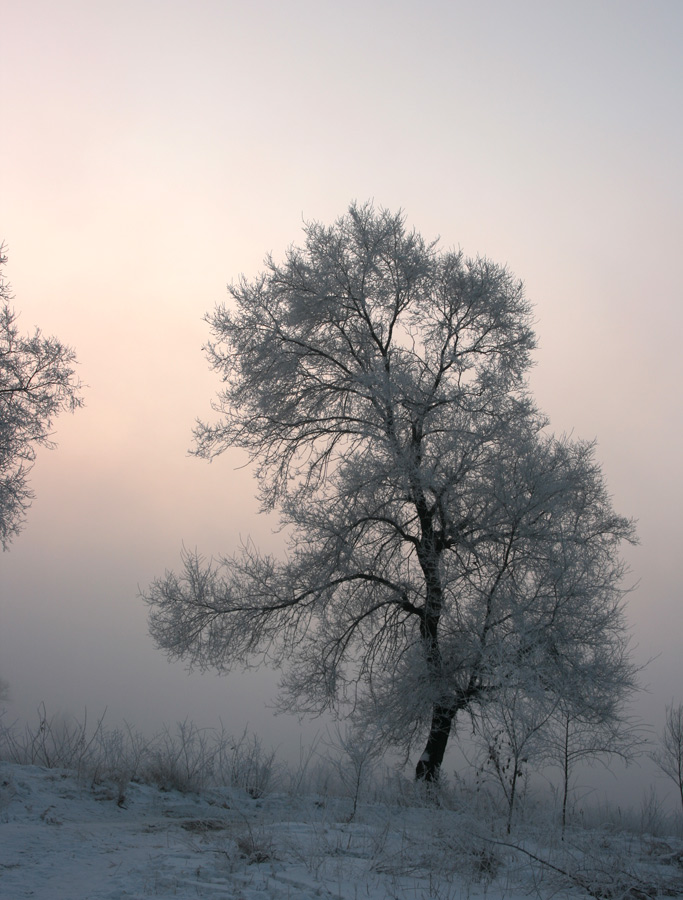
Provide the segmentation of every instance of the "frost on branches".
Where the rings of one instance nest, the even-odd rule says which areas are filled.
[[[83,403],[79,395],[80,384],[74,372],[75,352],[53,337],[45,338],[37,329],[33,335],[24,336],[19,333],[16,314],[9,304],[12,297],[10,286],[0,272],[0,545],[5,550],[14,536],[20,531],[33,496],[27,480],[39,446],[53,447],[50,437],[54,418],[65,409],[73,410]],[[4,246],[0,245],[0,269],[7,261]]]
[[[409,748],[424,741],[416,776],[436,780],[457,714],[475,712],[508,690],[582,706],[594,697],[596,676],[627,691],[633,680],[622,608],[620,541],[634,539],[633,523],[614,513],[591,444],[549,434],[524,382],[535,340],[523,286],[503,267],[439,248],[407,228],[403,215],[354,204],[332,227],[306,224],[304,247],[292,247],[281,264],[268,257],[260,277],[230,286],[231,301],[209,316],[213,337],[207,353],[224,386],[216,404],[221,420],[196,428],[196,454],[209,459],[229,447],[246,448],[255,465],[264,509],[277,509],[288,534],[288,552],[282,560],[263,555],[250,543],[215,565],[186,553],[182,572],[155,581],[146,592],[152,636],[170,657],[220,672],[263,660],[283,669],[283,705],[299,711],[343,710],[374,725],[383,740]]]

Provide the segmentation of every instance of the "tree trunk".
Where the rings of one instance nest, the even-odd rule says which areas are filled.
[[[518,776],[517,759],[516,757],[512,760],[515,767],[512,777],[508,802],[509,804],[506,831],[509,836],[511,832],[511,826],[515,800],[516,790],[516,783]]]
[[[569,753],[569,725],[570,719],[568,713],[565,720],[565,729],[563,753],[563,788],[562,811],[562,841],[564,839],[566,824],[566,819],[568,795],[569,773],[570,768]]]
[[[454,717],[453,710],[443,706],[435,705],[433,711],[431,727],[425,750],[417,763],[415,776],[417,781],[437,782],[445,753]]]

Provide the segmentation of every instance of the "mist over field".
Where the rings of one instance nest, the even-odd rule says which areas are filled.
[[[21,328],[56,335],[76,350],[86,407],[56,421],[57,450],[40,450],[30,481],[36,496],[23,529],[0,559],[0,678],[9,683],[6,719],[34,721],[41,702],[52,713],[127,721],[150,734],[185,718],[241,734],[246,726],[290,761],[329,724],[273,714],[279,674],[264,668],[217,677],[168,662],[151,641],[140,591],[177,564],[183,547],[211,557],[231,552],[249,538],[274,555],[284,548],[276,517],[260,514],[252,470],[241,451],[229,450],[210,464],[188,455],[195,418],[212,419],[211,402],[220,386],[201,352],[210,335],[203,316],[227,300],[226,283],[256,276],[268,251],[281,261],[289,244],[301,242],[303,221],[333,222],[354,199],[405,212],[409,224],[444,247],[487,256],[524,281],[538,339],[529,385],[555,433],[597,441],[597,454],[617,513],[637,519],[638,545],[623,550],[631,571],[627,613],[643,687],[631,710],[658,738],[667,704],[683,701],[679,510],[683,504],[679,253],[683,233],[682,8],[676,2],[466,3],[275,4],[121,2],[115,6],[27,1],[4,12],[0,56],[4,134],[0,171],[0,228]],[[579,785],[586,799],[638,806],[652,787],[668,809],[676,808],[673,788],[644,756],[627,770],[582,772]],[[445,774],[464,765],[454,749],[444,765]]]

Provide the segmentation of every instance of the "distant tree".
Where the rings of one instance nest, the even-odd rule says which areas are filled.
[[[11,540],[20,530],[34,495],[27,481],[39,446],[54,447],[50,439],[53,420],[64,409],[72,410],[81,405],[80,384],[74,372],[75,355],[73,350],[52,337],[43,337],[38,329],[30,336],[21,336],[17,324],[17,315],[9,305],[12,298],[10,286],[1,273],[7,259],[2,244],[0,250],[0,545],[6,550]]]
[[[542,734],[542,746],[547,761],[559,767],[561,774],[561,823],[563,837],[566,828],[569,794],[573,775],[577,764],[599,762],[606,766],[617,757],[627,764],[641,752],[645,741],[641,727],[625,714],[620,702],[630,689],[620,687],[617,706],[592,707],[586,702],[575,704],[568,698],[559,704],[550,722]],[[634,688],[632,668],[625,675],[627,682]]]
[[[651,756],[662,772],[674,782],[683,808],[683,704],[676,705],[672,703],[666,710],[666,717],[664,730],[662,734],[659,747]]]
[[[549,436],[524,381],[535,342],[524,287],[505,270],[482,258],[466,259],[461,252],[442,251],[406,227],[403,215],[354,204],[334,225],[306,224],[304,248],[291,247],[282,265],[267,257],[264,272],[252,282],[243,278],[229,288],[232,301],[208,317],[214,336],[207,355],[225,384],[215,408],[224,416],[217,424],[196,427],[196,453],[208,459],[230,447],[244,448],[255,463],[264,510],[278,509],[290,546],[283,561],[261,554],[251,543],[217,564],[186,553],[182,574],[167,573],[146,591],[152,636],[170,657],[223,672],[261,660],[284,668],[282,705],[303,712],[350,709],[358,721],[371,721],[383,740],[410,746],[427,738],[415,777],[436,780],[456,716],[491,702],[512,670],[519,682],[543,664],[549,691],[562,691],[569,671],[592,665],[624,637],[619,542],[634,539],[632,523],[614,513],[590,444]]]

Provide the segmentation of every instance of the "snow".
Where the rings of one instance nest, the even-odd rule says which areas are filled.
[[[0,899],[5,900],[141,900],[145,898],[239,898],[243,900],[330,898],[337,900],[402,900],[474,898],[517,900],[528,897],[584,897],[599,884],[614,897],[683,896],[683,843],[680,839],[619,834],[607,831],[572,833],[564,843],[546,825],[527,823],[522,832],[507,839],[489,823],[474,819],[466,809],[447,809],[434,804],[362,803],[351,822],[349,798],[273,794],[255,800],[240,789],[209,789],[201,795],[162,790],[148,784],[128,784],[121,805],[117,788],[111,784],[92,784],[67,771],[0,763]]]

